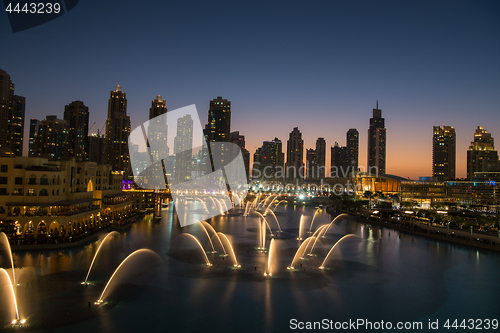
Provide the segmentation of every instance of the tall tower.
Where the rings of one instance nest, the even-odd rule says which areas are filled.
[[[289,140],[287,142],[287,160],[285,170],[286,181],[291,183],[295,183],[298,181],[299,184],[303,183],[304,177],[303,149],[304,144],[301,133],[297,127],[295,127],[289,136]]]
[[[68,157],[74,157],[76,161],[87,161],[89,152],[88,126],[89,120],[89,111],[82,101],[73,101],[73,102],[65,106],[64,115],[64,119],[68,125]]]
[[[443,127],[437,126],[433,126],[433,159],[432,163],[433,176],[439,181],[444,181],[456,179],[456,134],[455,129],[451,126],[447,126],[443,125]]]
[[[29,138],[29,152],[28,156],[31,157],[37,156],[35,154],[35,139],[38,132],[39,127],[40,123],[40,120],[32,118],[30,121]]]
[[[34,144],[35,149],[34,156],[47,158],[53,160],[60,160],[69,157],[68,143],[68,126],[66,121],[58,118],[54,115],[50,115],[41,121],[38,128],[38,132],[35,137]]]
[[[174,140],[174,145],[175,161],[174,172],[175,180],[182,182],[187,181],[191,179],[191,168],[193,153],[193,120],[189,114],[177,119],[177,134]]]
[[[15,156],[22,156],[24,129],[25,105],[25,97],[14,95],[14,84],[11,82],[9,74],[0,69],[0,148],[2,148],[12,152]]]
[[[130,171],[130,161],[128,147],[128,137],[130,133],[130,118],[127,114],[127,103],[126,94],[121,91],[120,85],[117,85],[115,91],[111,91],[108,103],[108,117],[106,123],[106,137],[105,135],[106,144],[105,148],[106,154],[106,163],[111,165],[114,171],[125,171],[126,176]]]
[[[316,150],[314,149],[306,149],[306,179],[309,180],[316,179],[317,174],[318,174]]]
[[[326,142],[324,138],[320,137],[321,138],[318,138],[316,142],[315,159],[316,170],[315,170],[313,175],[313,179],[324,179],[325,175],[326,167]]]
[[[499,159],[498,156],[498,152],[494,148],[494,140],[490,134],[479,125],[474,134],[474,140],[469,147],[467,154],[467,176],[468,180],[473,180],[475,172],[487,172],[489,166],[497,163]]]
[[[169,155],[169,149],[167,143],[168,128],[166,121],[166,117],[156,118],[161,115],[167,113],[166,101],[162,99],[159,94],[156,99],[152,101],[152,105],[149,111],[149,120],[147,131],[147,135],[150,148],[153,155],[153,160],[157,161],[163,159]]]
[[[348,163],[351,168],[350,172],[358,172],[359,150],[359,132],[354,128],[348,129],[346,142],[347,150],[347,157]]]
[[[207,126],[208,132],[208,140],[211,142],[219,141],[226,142],[230,142],[230,133],[231,111],[231,102],[221,97],[218,97],[210,102],[210,106],[208,114],[208,122]]]
[[[247,179],[250,179],[249,176],[250,153],[245,147],[245,136],[239,134],[239,131],[235,131],[230,133],[230,142],[231,142],[239,146],[241,149],[245,167]]]
[[[386,136],[385,121],[382,117],[382,110],[378,108],[378,100],[377,102],[377,108],[373,110],[373,116],[370,120],[370,127],[368,131],[368,160],[367,158],[368,166],[367,171],[372,173],[372,168],[376,167],[377,173],[381,174],[385,174],[386,170]]]
[[[261,180],[268,182],[283,182],[283,174],[284,154],[282,151],[282,142],[278,138],[274,138],[274,140],[268,141],[264,141],[260,153],[261,153],[260,160]]]

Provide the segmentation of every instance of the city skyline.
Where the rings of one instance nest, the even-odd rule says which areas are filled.
[[[16,94],[26,97],[26,119],[43,119],[52,113],[62,118],[64,105],[79,99],[89,107],[90,124],[96,123],[92,132],[104,126],[109,91],[118,84],[122,85],[129,101],[128,108],[133,128],[147,120],[151,100],[160,93],[170,110],[196,103],[201,119],[205,119],[209,101],[220,95],[232,101],[231,129],[246,135],[246,146],[252,155],[262,142],[274,137],[285,138],[295,126],[301,130],[306,149],[314,148],[317,137],[325,137],[328,162],[334,141],[345,146],[345,132],[352,127],[359,131],[359,166],[366,165],[368,119],[378,99],[386,121],[387,135],[386,172],[413,179],[432,175],[432,128],[442,124],[453,126],[457,134],[457,177],[466,178],[466,156],[471,137],[478,125],[482,126],[495,138],[500,137],[499,89],[500,65],[497,60],[500,56],[499,36],[498,3],[485,1],[477,2],[360,3],[317,2],[313,5],[291,2],[284,8],[278,4],[266,4],[267,11],[262,11],[259,3],[239,4],[225,3],[221,6],[200,2],[195,7],[182,3],[157,5],[155,12],[164,14],[167,22],[151,19],[150,12],[127,1],[122,2],[119,14],[114,3],[99,4],[99,12],[94,9],[95,2],[87,1],[59,19],[13,35],[6,19],[0,21],[0,34],[10,49],[29,49],[37,52],[15,52],[2,54],[0,67],[8,73],[16,87]],[[69,57],[60,56],[76,42],[86,46],[84,50]],[[27,154],[28,127],[25,123],[23,156]],[[223,14],[226,20],[215,23],[209,18]],[[88,19],[98,23],[89,28]]]

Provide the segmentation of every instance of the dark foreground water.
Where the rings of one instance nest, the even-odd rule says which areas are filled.
[[[264,277],[268,262],[268,254],[257,250],[259,239],[259,218],[255,214],[245,217],[238,211],[210,220],[212,226],[232,239],[241,268],[235,269],[231,258],[218,256],[222,251],[216,237],[211,237],[218,253],[208,255],[213,267],[204,266],[205,259],[192,238],[178,235],[186,231],[198,237],[206,250],[212,248],[202,228],[197,225],[182,229],[175,222],[175,212],[164,208],[161,223],[154,223],[150,214],[128,230],[108,239],[104,244],[91,272],[88,287],[81,285],[99,243],[62,251],[39,251],[14,253],[20,285],[18,289],[20,314],[31,323],[29,330],[62,332],[281,332],[296,327],[294,323],[328,320],[341,323],[361,319],[372,323],[374,327],[360,325],[358,331],[373,331],[382,320],[396,326],[398,322],[423,323],[420,332],[430,331],[427,323],[438,321],[438,331],[463,331],[463,329],[444,329],[445,320],[481,319],[500,319],[500,254],[439,242],[353,221],[340,217],[329,230],[327,237],[320,239],[311,255],[298,260],[293,271],[287,270],[298,247],[299,220],[302,213],[305,217],[303,231],[305,239],[315,210],[311,208],[292,208],[278,207],[276,214],[283,231],[276,239],[271,262],[272,277]],[[94,305],[106,282],[123,259],[136,250],[146,247],[155,253],[143,251],[131,257],[116,276],[116,283],[111,284],[103,305]],[[335,241],[350,233],[359,236],[346,238],[333,250],[324,270],[317,269]],[[2,287],[2,324],[10,321],[6,290]],[[331,221],[331,217],[324,212],[317,212],[312,230]],[[267,215],[271,229],[277,229],[274,217]],[[269,247],[270,237],[268,233],[265,245]]]

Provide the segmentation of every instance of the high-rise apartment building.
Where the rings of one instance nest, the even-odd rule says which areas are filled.
[[[0,69],[0,148],[5,151],[9,151],[16,156],[22,156],[23,148],[24,127],[25,109],[25,97],[19,96],[14,94],[14,85],[10,79],[10,75]]]
[[[336,141],[334,145],[331,149],[331,166],[330,177],[335,178],[347,178],[352,171],[352,170],[348,156],[348,148],[345,146],[340,146]]]
[[[297,127],[295,127],[289,136],[289,140],[287,142],[287,160],[285,168],[285,173],[286,181],[290,183],[303,183],[304,177],[304,169],[303,154],[304,144],[301,133]]]
[[[311,148],[312,149],[306,149],[306,179],[309,180],[316,179],[317,173],[318,173],[317,162],[316,150]]]
[[[231,102],[221,97],[218,97],[210,102],[210,106],[208,114],[208,118],[207,129],[208,140],[211,142],[219,141],[220,142],[229,142],[230,140],[231,107]]]
[[[193,120],[189,114],[177,119],[177,134],[174,140],[174,151],[175,157],[174,176],[176,181],[183,182],[191,179],[191,175],[193,152]]]
[[[88,135],[89,125],[89,111],[87,106],[81,101],[73,101],[73,102],[65,106],[63,119],[68,123],[68,156],[75,158],[76,161],[80,162],[84,162],[88,161],[89,145]]]
[[[385,121],[382,117],[382,110],[378,108],[378,100],[376,109],[373,109],[373,116],[370,120],[370,127],[368,131],[368,158],[367,160],[368,164],[367,171],[371,173],[375,172],[381,174],[386,174],[386,136]],[[375,166],[376,170],[373,170]]]
[[[231,142],[239,146],[241,149],[245,167],[247,179],[251,179],[249,178],[249,174],[250,153],[245,147],[245,136],[239,134],[239,131],[235,131],[230,133],[230,142]]]
[[[354,128],[350,128],[352,129],[349,129],[346,135],[347,158],[349,163],[351,167],[351,172],[356,172],[358,171],[359,159],[359,132]]]
[[[494,147],[494,140],[490,134],[479,125],[474,134],[474,140],[469,147],[467,154],[467,176],[468,180],[473,180],[475,172],[487,172],[489,167],[495,165],[499,160],[498,153]]]
[[[32,118],[30,121],[29,138],[29,152],[28,156],[30,157],[34,157],[35,155],[35,139],[38,132],[39,127],[40,123],[40,120]]]
[[[106,159],[105,152],[105,136],[98,133],[96,135],[95,133],[88,136],[89,142],[89,148],[88,161],[91,162],[95,162],[98,164],[105,164]]]
[[[432,164],[433,176],[439,181],[443,181],[454,180],[456,177],[456,134],[455,129],[451,126],[447,126],[443,125],[443,127],[437,126],[433,126],[433,155]]]
[[[158,161],[166,158],[170,154],[167,139],[168,132],[168,128],[166,120],[166,117],[162,117],[158,118],[157,117],[163,114],[167,113],[166,101],[162,99],[159,94],[156,99],[152,101],[152,105],[149,111],[149,119],[147,131],[147,135],[149,144],[151,151],[152,157],[154,161]]]
[[[318,138],[316,142],[315,157],[315,163],[316,169],[312,175],[314,179],[322,179],[325,177],[326,167],[326,142],[324,138],[320,137],[321,138]]]
[[[127,103],[126,94],[121,89],[120,85],[117,85],[115,91],[111,91],[108,103],[108,115],[106,123],[106,134],[105,139],[106,143],[105,147],[106,153],[106,163],[111,165],[114,171],[125,171],[125,175],[128,175],[130,171],[130,158],[128,148],[128,138],[130,134],[130,118],[127,114]]]
[[[40,157],[47,158],[51,160],[60,160],[69,157],[69,153],[68,126],[66,121],[58,118],[54,115],[49,115],[43,120],[39,124],[37,133],[34,140],[34,157]]]
[[[284,153],[282,151],[282,142],[278,138],[274,138],[274,140],[268,141],[264,141],[262,147],[260,151],[260,165],[261,175],[260,180],[268,182],[283,182],[284,157]]]

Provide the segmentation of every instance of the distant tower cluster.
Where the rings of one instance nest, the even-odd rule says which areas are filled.
[[[451,126],[447,126],[443,125],[443,127],[437,126],[433,126],[433,157],[432,161],[433,177],[439,181],[446,181],[456,179],[456,134],[455,129]]]
[[[359,139],[359,133],[356,129],[352,128],[347,132],[346,137],[346,146],[340,146],[336,141],[333,147],[331,147],[331,166],[330,177],[348,177],[358,170]]]
[[[370,120],[370,126],[368,132],[368,160],[367,158],[368,166],[368,172],[373,172],[372,168],[376,167],[378,174],[386,174],[386,136],[385,121],[382,117],[382,110],[378,108],[378,100],[376,109],[373,109],[373,116]]]

